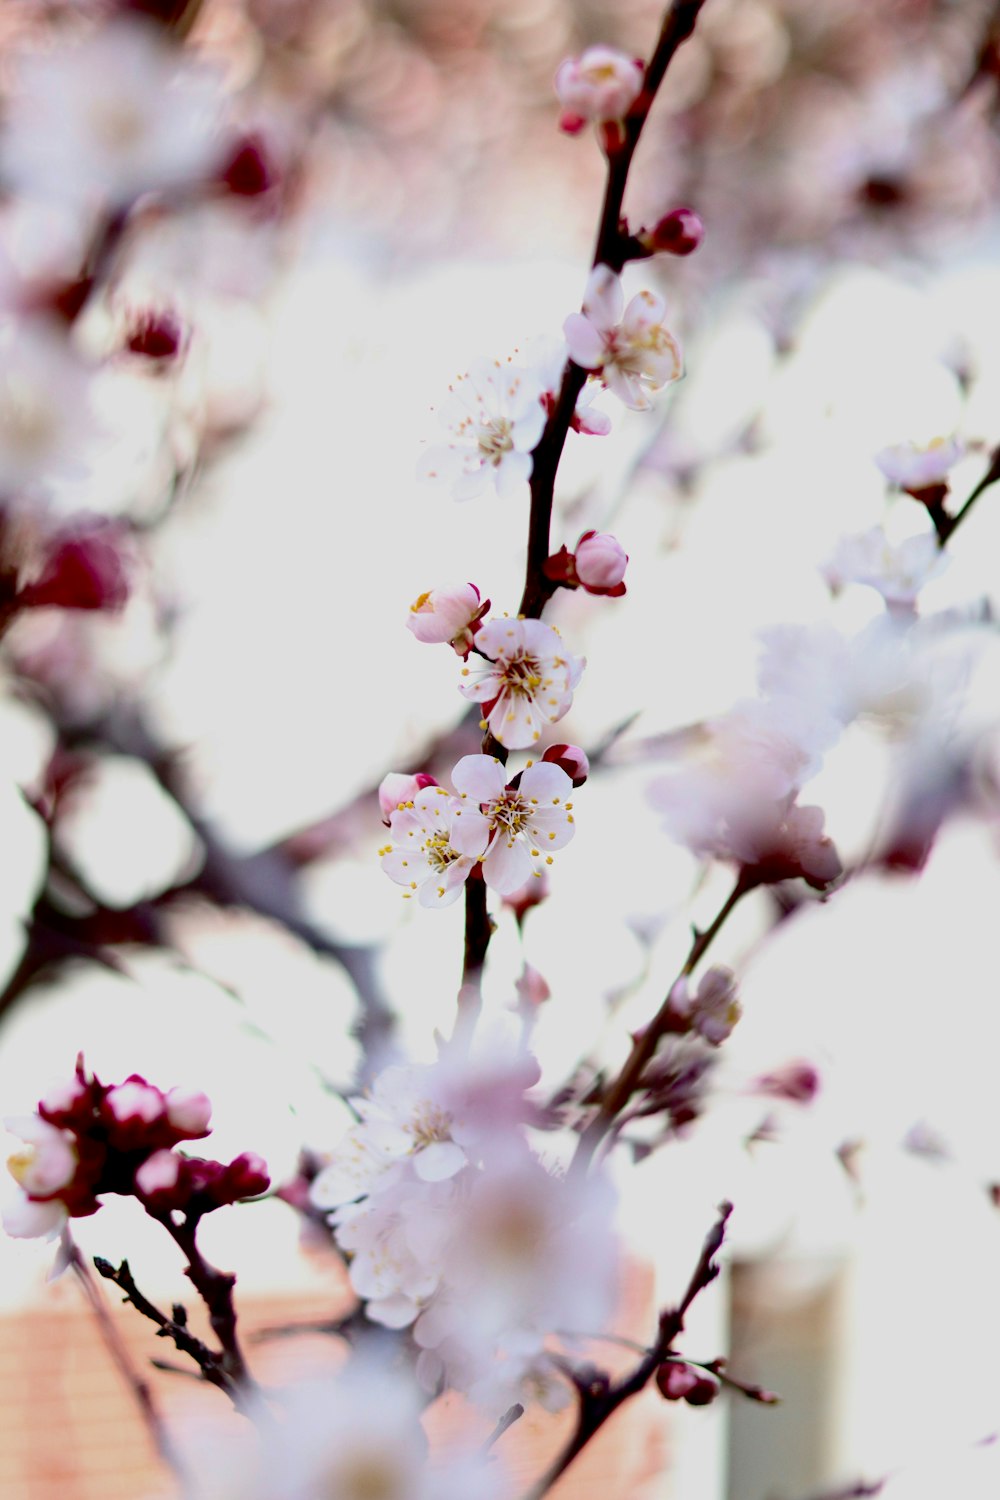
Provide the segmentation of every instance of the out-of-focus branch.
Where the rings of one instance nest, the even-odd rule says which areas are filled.
[[[732,1210],[729,1202],[719,1206],[719,1218],[706,1236],[696,1265],[680,1303],[660,1314],[656,1340],[632,1371],[618,1381],[614,1381],[604,1372],[592,1369],[572,1374],[578,1397],[577,1421],[573,1434],[547,1471],[525,1496],[523,1500],[540,1500],[567,1469],[593,1437],[625,1402],[645,1388],[670,1353],[673,1344],[683,1330],[685,1314],[699,1293],[716,1279],[720,1271],[716,1257],[724,1241],[726,1223]]]

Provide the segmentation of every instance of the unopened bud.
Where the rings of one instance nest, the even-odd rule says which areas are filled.
[[[167,1116],[170,1126],[184,1138],[191,1139],[201,1137],[208,1133],[212,1109],[211,1100],[202,1092],[175,1088],[169,1090],[165,1097]]]
[[[623,581],[629,556],[614,535],[590,530],[584,533],[578,541],[575,556],[575,570],[580,583],[588,592],[619,595],[625,591]]]
[[[489,600],[483,603],[477,587],[470,583],[433,589],[419,595],[410,608],[407,626],[418,640],[427,643],[451,644],[458,654],[466,659],[472,646],[474,634],[483,616],[490,606]]]
[[[698,1383],[700,1378],[697,1372],[689,1365],[675,1361],[668,1361],[658,1367],[655,1378],[657,1386],[662,1396],[667,1400],[678,1400],[685,1399]]]
[[[698,249],[704,237],[704,225],[699,215],[690,209],[684,207],[675,209],[659,220],[653,229],[642,234],[639,238],[650,250],[685,257]]]
[[[581,747],[569,744],[560,743],[548,747],[543,753],[542,760],[559,766],[570,778],[575,788],[586,783],[590,769],[588,757]]]
[[[183,1208],[190,1197],[190,1188],[185,1178],[185,1160],[175,1152],[163,1149],[154,1152],[135,1171],[134,1184],[137,1193],[150,1207],[160,1210],[169,1210]]]
[[[381,782],[378,791],[378,797],[384,823],[389,826],[391,816],[400,806],[412,801],[418,792],[428,786],[438,786],[436,778],[427,773],[417,773],[413,775],[401,773],[388,773]]]
[[[683,1398],[688,1405],[695,1407],[705,1406],[711,1403],[719,1393],[720,1386],[718,1382],[707,1376],[699,1376],[695,1383]]]
[[[244,1152],[234,1159],[225,1170],[219,1193],[220,1202],[231,1202],[259,1196],[268,1190],[271,1180],[267,1165],[262,1157],[252,1152]]]

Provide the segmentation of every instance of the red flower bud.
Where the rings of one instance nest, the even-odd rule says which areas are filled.
[[[691,209],[682,207],[671,211],[658,222],[653,229],[640,237],[651,250],[685,257],[698,249],[704,237],[704,226],[700,216]]]

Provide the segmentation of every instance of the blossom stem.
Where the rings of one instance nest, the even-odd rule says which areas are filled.
[[[670,991],[651,1022],[636,1035],[629,1056],[616,1079],[603,1091],[598,1111],[581,1134],[573,1162],[573,1171],[585,1170],[596,1149],[630,1099],[666,1030],[671,1013]],[[696,930],[688,955],[678,978],[689,976],[708,949],[738,903],[755,883],[741,873],[727,899],[708,928],[703,931]]]
[[[959,510],[952,516],[945,514],[939,519],[931,517],[938,535],[939,546],[943,548],[952,536],[984,491],[1000,480],[1000,445],[992,451],[989,468],[973,489]]]

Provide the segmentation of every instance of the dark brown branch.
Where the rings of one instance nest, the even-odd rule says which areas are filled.
[[[176,1317],[168,1317],[139,1290],[134,1280],[127,1260],[123,1260],[117,1268],[101,1257],[94,1257],[94,1265],[100,1275],[114,1284],[124,1293],[124,1300],[132,1305],[145,1317],[157,1325],[161,1337],[169,1338],[180,1352],[187,1354],[198,1367],[202,1379],[225,1392],[239,1410],[242,1406],[242,1397],[236,1382],[224,1367],[222,1353],[214,1351],[189,1331],[185,1323]]]
[[[237,1334],[237,1317],[232,1294],[236,1280],[235,1275],[219,1271],[205,1260],[197,1244],[197,1221],[186,1218],[178,1225],[169,1214],[152,1214],[169,1233],[188,1260],[186,1274],[204,1302],[212,1328],[221,1346],[221,1354],[215,1357],[222,1372],[236,1389],[248,1390],[253,1384]]]

